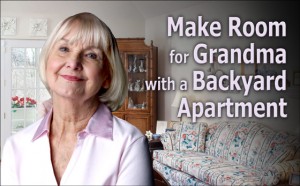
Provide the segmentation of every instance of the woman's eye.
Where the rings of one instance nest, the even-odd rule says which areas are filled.
[[[66,47],[59,47],[59,51],[64,52],[68,52],[70,50]]]
[[[97,57],[97,54],[93,53],[89,53],[85,55],[87,56],[86,57],[93,59],[97,59],[98,55]]]

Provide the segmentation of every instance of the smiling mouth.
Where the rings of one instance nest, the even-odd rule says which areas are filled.
[[[69,81],[82,81],[84,80],[75,76],[66,75],[62,75],[60,76]]]

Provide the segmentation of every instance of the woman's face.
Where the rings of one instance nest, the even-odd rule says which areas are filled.
[[[101,88],[109,88],[108,73],[105,68],[104,62],[103,53],[100,49],[93,46],[90,46],[87,44],[79,42],[71,43],[70,40],[77,31],[76,26],[72,26],[75,27],[63,38],[57,42],[51,50],[46,66],[46,77],[50,88],[52,92],[53,96],[60,96],[65,98],[78,99],[82,101],[93,98],[96,98],[97,94]]]

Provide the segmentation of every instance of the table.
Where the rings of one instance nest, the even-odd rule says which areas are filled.
[[[163,146],[160,140],[161,139],[153,139],[149,141],[148,140],[150,155],[151,153],[151,158],[153,155],[153,151],[156,150],[163,150]]]

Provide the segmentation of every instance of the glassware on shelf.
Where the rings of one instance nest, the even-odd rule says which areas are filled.
[[[131,97],[129,97],[128,100],[128,108],[134,108],[134,103]]]
[[[130,109],[146,109],[147,105],[146,96],[147,96],[145,90],[146,90],[145,83],[145,79],[147,79],[147,74],[144,73],[148,70],[146,70],[147,62],[146,64],[147,59],[147,55],[139,54],[132,54],[128,56],[128,91],[130,92],[128,97],[127,108]]]
[[[128,66],[128,72],[131,72],[132,70],[132,65],[130,63]]]
[[[144,63],[145,60],[143,59],[138,60],[140,61],[139,70],[139,72],[146,72],[145,66]]]
[[[140,92],[140,80],[136,80],[134,87],[134,90],[138,92],[139,90]]]
[[[137,80],[133,82],[131,81],[133,80],[129,80],[128,83],[128,90],[131,91],[140,92],[145,91],[145,89],[144,80],[140,81],[142,80]]]
[[[129,91],[133,91],[134,89],[134,84],[131,79],[128,81],[128,89]]]
[[[136,62],[137,58],[138,57],[134,56],[133,67],[132,68],[132,72],[134,72],[134,73],[138,71],[137,64]]]
[[[139,91],[144,91],[145,88],[144,83],[144,79],[141,84],[141,86]]]
[[[146,107],[146,102],[143,102],[142,107],[140,108],[145,109]]]

